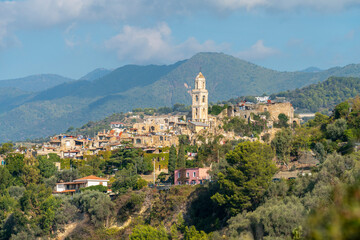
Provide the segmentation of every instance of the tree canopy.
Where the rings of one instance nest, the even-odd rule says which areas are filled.
[[[227,154],[226,159],[229,165],[224,172],[220,172],[218,175],[219,192],[215,194],[212,198],[215,202],[221,206],[225,206],[230,215],[234,215],[245,209],[250,209],[258,204],[262,194],[266,189],[272,177],[276,170],[275,164],[272,162],[274,156],[273,151],[270,146],[259,142],[242,142],[244,143],[239,143],[235,149]]]

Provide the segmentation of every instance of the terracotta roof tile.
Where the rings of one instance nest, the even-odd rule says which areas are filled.
[[[76,181],[83,180],[107,180],[108,182],[108,179],[102,178],[92,175],[89,176],[78,179],[74,180]]]

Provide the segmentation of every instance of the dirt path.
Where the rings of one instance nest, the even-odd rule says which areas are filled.
[[[151,207],[151,195],[147,193],[143,204],[140,210],[137,214],[139,216],[143,214],[147,210]],[[119,230],[123,230],[124,229],[130,225],[132,221],[132,216],[130,216],[121,226],[115,225],[114,225],[109,228],[114,228]]]
[[[54,239],[55,240],[63,240],[75,230],[77,226],[78,226],[85,223],[88,219],[88,218],[83,215],[82,218],[84,218],[80,221],[77,221],[66,225],[65,227],[65,231],[64,232],[60,232]]]

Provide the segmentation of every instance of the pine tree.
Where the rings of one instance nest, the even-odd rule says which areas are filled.
[[[171,146],[169,153],[168,170],[171,175],[173,175],[174,172],[176,167],[177,158],[177,154],[175,146]]]
[[[179,150],[178,152],[178,156],[177,167],[180,168],[184,168],[186,167],[185,154],[185,149],[183,144],[180,144]]]

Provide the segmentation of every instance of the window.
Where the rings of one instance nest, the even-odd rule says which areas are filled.
[[[191,184],[194,185],[196,185],[196,181],[194,180],[192,180]]]
[[[203,96],[202,101],[204,104],[205,102],[205,96]]]
[[[187,172],[186,175],[187,179],[189,176],[189,172]]]
[[[196,172],[193,172],[193,177],[196,177]]]
[[[181,176],[180,172],[178,172],[178,178],[182,177]]]
[[[199,99],[198,95],[195,95],[195,99],[197,103],[199,100]]]
[[[163,136],[160,136],[160,141],[163,141]]]
[[[181,185],[181,183],[182,182],[178,181],[178,185]]]

